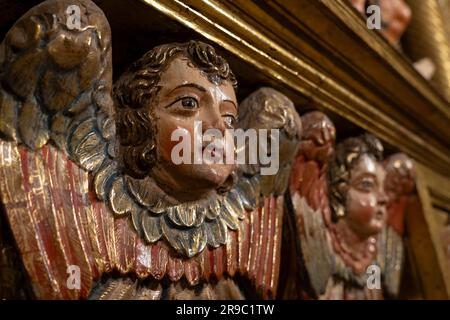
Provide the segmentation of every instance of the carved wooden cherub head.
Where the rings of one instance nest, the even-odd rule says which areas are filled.
[[[380,141],[369,134],[356,138],[349,138],[337,145],[335,155],[331,162],[329,170],[329,189],[330,204],[332,211],[334,220],[344,219],[348,227],[358,236],[362,239],[375,235],[381,231],[385,223],[387,198],[384,188],[385,170],[381,162],[383,148]]]
[[[172,150],[178,142],[171,138],[174,130],[180,130],[190,137],[191,146],[195,145],[196,134],[202,134],[209,129],[216,129],[223,133],[225,129],[233,129],[237,116],[237,103],[235,94],[236,80],[227,63],[210,45],[196,41],[191,41],[186,43],[172,43],[159,46],[150,51],[128,69],[116,84],[114,95],[117,101],[117,127],[120,144],[120,151],[127,173],[136,178],[143,178],[150,175],[165,192],[171,194],[179,200],[194,200],[210,190],[229,182],[234,166],[230,164],[211,163],[175,164],[172,158]],[[195,132],[195,123],[201,124],[201,132]],[[191,149],[190,159],[194,159],[194,148]],[[202,153],[207,145],[203,144]]]

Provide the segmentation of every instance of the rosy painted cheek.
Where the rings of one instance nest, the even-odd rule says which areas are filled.
[[[191,146],[193,146],[193,130],[184,126],[184,123],[174,121],[169,123],[167,122],[158,122],[157,129],[157,143],[160,155],[163,160],[167,161],[171,161],[172,151],[174,147],[180,143],[180,141],[187,141],[184,139],[190,139]],[[172,135],[176,131],[186,136],[187,137],[180,138],[178,135],[174,142],[172,139]]]

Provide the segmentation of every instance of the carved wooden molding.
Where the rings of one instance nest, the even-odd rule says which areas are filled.
[[[450,296],[450,269],[443,245],[442,232],[445,226],[439,223],[436,207],[441,207],[445,203],[445,208],[449,208],[450,198],[450,192],[448,188],[450,184],[450,180],[438,175],[431,170],[422,165],[416,164],[417,176],[416,185],[418,194],[420,201],[416,198],[411,200],[406,217],[406,224],[409,235],[408,240],[411,245],[411,249],[415,257],[415,263],[420,275],[421,288],[426,298],[433,299],[448,299]]]

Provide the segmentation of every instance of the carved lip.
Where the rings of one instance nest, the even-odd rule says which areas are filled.
[[[385,210],[377,210],[375,214],[375,219],[378,220],[384,220],[385,214]]]

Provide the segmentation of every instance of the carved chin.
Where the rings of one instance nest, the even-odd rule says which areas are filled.
[[[363,226],[356,232],[360,233],[361,236],[365,237],[374,236],[381,232],[383,226],[383,222],[373,221],[368,225]]]
[[[224,184],[227,179],[233,171],[234,167],[230,165],[224,165],[215,164],[211,165],[194,165],[190,168],[192,177],[196,180],[204,183],[212,188],[216,188]]]
[[[372,228],[374,232],[374,234],[381,232],[384,225],[382,221],[378,221],[378,220],[372,223],[373,228],[372,226]]]

